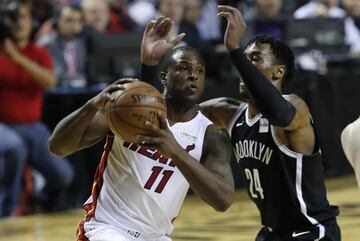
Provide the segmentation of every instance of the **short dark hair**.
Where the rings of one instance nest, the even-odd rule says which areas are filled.
[[[58,23],[61,16],[64,10],[64,9],[69,8],[74,11],[77,11],[81,13],[82,15],[82,10],[80,6],[81,5],[75,4],[70,4],[66,5],[58,6],[59,7],[55,8],[53,18],[52,17],[53,26],[56,30],[58,27]]]
[[[166,54],[162,61],[160,71],[164,71],[167,72],[168,68],[172,61],[175,54],[181,52],[185,52],[189,51],[194,53],[195,54],[199,57],[201,61],[204,65],[205,67],[205,61],[200,52],[196,49],[192,47],[186,45],[184,46],[178,47],[173,49],[170,53]]]
[[[259,35],[252,39],[246,46],[246,48],[252,44],[254,43],[256,44],[260,43],[261,44],[269,44],[275,57],[278,64],[283,64],[286,68],[286,70],[283,79],[283,85],[284,85],[291,81],[294,76],[295,72],[295,58],[293,52],[289,46],[284,42],[281,40],[269,35]]]

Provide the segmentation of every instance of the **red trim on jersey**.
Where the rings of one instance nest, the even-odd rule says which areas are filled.
[[[114,135],[109,135],[108,134],[107,139],[101,159],[96,171],[92,188],[92,202],[83,205],[83,208],[86,212],[85,218],[80,222],[77,232],[77,240],[80,241],[89,241],[87,237],[85,235],[84,224],[90,220],[95,215],[95,211],[98,198],[102,187],[103,181],[103,174],[107,165],[108,156],[112,147],[114,139]]]

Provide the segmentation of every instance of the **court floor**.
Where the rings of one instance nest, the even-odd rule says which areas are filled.
[[[235,203],[231,207],[226,213],[218,213],[213,210],[196,197],[192,196],[187,198],[180,215],[175,222],[175,231],[173,235],[173,241],[252,241],[260,227],[258,213],[254,206],[248,199],[245,192],[238,192]],[[0,221],[0,241],[75,241],[75,231],[78,223],[83,217],[85,213],[81,210],[74,210],[66,212],[48,215],[39,215],[8,219]],[[343,178],[327,181],[328,192],[328,196],[331,203],[339,205],[341,209],[341,213],[338,220],[342,230],[342,241],[360,241],[360,189],[357,188],[354,176],[351,176]]]

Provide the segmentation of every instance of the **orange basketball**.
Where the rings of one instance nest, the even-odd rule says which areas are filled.
[[[160,124],[158,116],[159,111],[165,118],[167,112],[165,99],[157,89],[151,85],[140,81],[135,81],[124,84],[125,90],[120,91],[113,93],[115,96],[115,101],[109,102],[106,107],[106,117],[108,126],[114,134],[122,139],[130,142],[137,143],[137,135],[145,135],[152,136],[152,131],[145,126],[145,122],[149,121],[155,125],[159,126]]]

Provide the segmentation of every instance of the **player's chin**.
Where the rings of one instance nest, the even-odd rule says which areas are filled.
[[[187,96],[186,100],[187,98],[187,102],[194,103],[200,102],[199,101],[202,95],[200,94],[202,93],[197,93],[199,92],[195,93],[194,93],[188,96]]]

